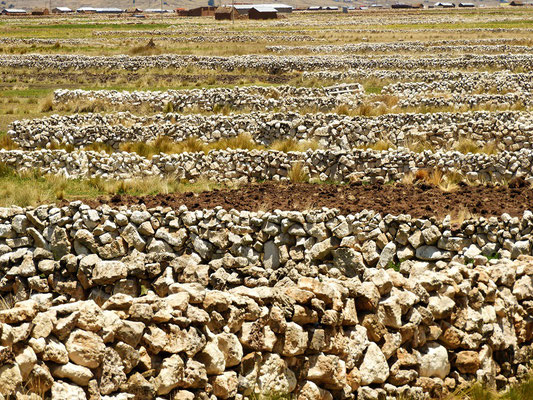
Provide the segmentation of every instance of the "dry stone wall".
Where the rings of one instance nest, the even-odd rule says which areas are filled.
[[[300,109],[306,107],[315,107],[319,109],[330,110],[342,104],[353,105],[360,103],[360,98],[364,93],[363,87],[358,84],[352,84],[350,93],[339,95],[330,95],[327,88],[312,88],[288,86],[287,85],[275,87],[251,86],[226,88],[156,91],[120,91],[100,90],[90,91],[79,89],[74,90],[62,89],[54,91],[54,103],[64,103],[74,101],[91,101],[100,100],[114,104],[123,104],[137,106],[142,104],[151,107],[156,110],[162,110],[167,104],[171,104],[174,110],[181,111],[190,109],[212,111],[225,106],[236,109],[247,109],[256,111]]]
[[[301,75],[305,78],[314,78],[331,80],[364,79],[372,78],[385,81],[389,80],[397,83],[402,82],[424,82],[428,83],[444,81],[457,81],[456,85],[461,88],[465,85],[470,86],[479,84],[479,82],[486,82],[485,86],[489,88],[495,87],[502,87],[502,90],[516,90],[521,89],[531,91],[531,83],[533,76],[533,72],[519,73],[512,73],[508,71],[495,71],[491,72],[479,71],[428,70],[415,69],[413,70],[400,70],[394,69],[390,70],[378,69],[351,69],[344,71],[334,71],[330,70],[314,71],[306,71]]]
[[[335,55],[289,56],[248,55],[226,57],[181,55],[133,56],[122,55],[114,56],[51,55],[50,55],[29,54],[31,55],[0,55],[0,67],[9,68],[26,68],[55,69],[59,70],[96,68],[113,69],[138,70],[144,68],[183,68],[189,66],[208,69],[232,71],[244,68],[249,69],[265,70],[271,73],[294,71],[320,70],[327,69],[339,70],[359,68],[392,69],[466,69],[481,68],[504,69],[510,70],[518,68],[528,71],[533,69],[533,54],[487,55],[465,55],[454,57],[428,57],[412,58],[400,56],[390,56],[371,58],[364,56],[339,56]]]
[[[479,53],[484,54],[503,53],[507,54],[514,53],[531,53],[533,49],[529,46],[501,44],[443,44],[433,43],[429,46],[427,42],[417,42],[365,43],[334,45],[329,44],[317,45],[275,45],[266,47],[267,50],[276,53],[293,52],[330,53],[347,54],[373,52],[398,52],[435,53]]]
[[[500,150],[514,151],[526,148],[533,148],[533,115],[528,112],[489,112],[482,111],[465,113],[399,114],[388,114],[377,117],[351,117],[333,114],[263,113],[220,115],[186,115],[172,113],[141,117],[126,112],[113,114],[76,114],[68,116],[55,115],[48,118],[16,121],[11,125],[7,135],[24,149],[44,148],[52,142],[82,146],[94,143],[104,143],[116,148],[123,142],[147,142],[162,136],[169,137],[177,143],[193,136],[204,142],[212,142],[222,139],[236,136],[243,132],[249,133],[257,143],[268,146],[277,140],[291,139],[300,140],[317,140],[325,149],[338,150],[347,150],[385,140],[399,146],[414,142],[427,143],[437,149],[445,148],[461,139],[470,138],[481,147],[488,143],[496,143]],[[161,102],[159,92],[141,92],[139,96],[132,94],[132,100],[144,97],[145,101]],[[113,98],[114,93],[108,92],[109,98],[118,102],[122,95]]]
[[[37,170],[44,174],[58,175],[73,179],[82,178],[127,179],[150,177],[169,177],[182,180],[192,181],[207,179],[218,182],[248,182],[268,180],[288,180],[291,169],[298,163],[309,177],[325,181],[348,182],[360,180],[380,183],[400,180],[408,173],[423,169],[436,169],[446,172],[459,173],[472,182],[496,182],[508,180],[520,175],[529,181],[533,180],[533,151],[524,149],[517,152],[501,152],[496,155],[450,152],[432,152],[414,153],[402,148],[396,151],[381,151],[365,150],[339,151],[323,150],[285,153],[277,151],[237,150],[211,151],[207,154],[201,153],[159,154],[147,159],[134,153],[118,152],[109,155],[103,152],[86,151],[44,150],[27,151],[17,150],[8,151],[0,150],[0,162],[21,172]]]
[[[488,79],[480,79],[479,76],[473,75],[466,79],[456,80],[435,80],[431,82],[400,82],[384,86],[381,92],[383,94],[390,94],[404,96],[415,94],[448,93],[460,94],[475,93],[482,94],[486,93],[493,94],[497,93],[504,94],[507,92],[526,92],[523,94],[531,96],[530,92],[533,90],[533,75],[530,75],[526,81],[518,82],[507,79],[510,77],[503,75],[497,75]]]
[[[245,399],[253,393],[292,393],[296,399],[372,399],[405,396],[421,399],[439,396],[475,379],[499,389],[526,375],[533,352],[533,260],[530,256],[533,214],[527,210],[521,218],[502,217],[466,221],[455,227],[448,220],[415,220],[408,216],[381,216],[368,212],[343,216],[334,210],[256,213],[216,208],[211,210],[102,208],[95,210],[77,201],[63,207],[43,206],[34,209],[0,208],[0,292],[14,300],[14,307],[0,311],[0,396],[8,396],[22,390],[50,393],[52,400],[75,399]],[[487,259],[498,252],[504,259]]]

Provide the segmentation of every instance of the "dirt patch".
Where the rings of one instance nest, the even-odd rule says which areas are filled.
[[[159,206],[177,208],[184,204],[190,210],[209,209],[218,206],[229,209],[257,211],[318,209],[322,207],[337,208],[344,214],[356,213],[365,209],[378,211],[383,215],[390,214],[409,214],[417,218],[436,216],[441,218],[448,214],[455,216],[469,214],[477,216],[499,216],[505,212],[513,216],[521,216],[526,209],[533,210],[533,190],[528,185],[516,187],[463,186],[452,192],[444,192],[438,188],[426,184],[414,185],[366,185],[360,184],[344,185],[322,184],[284,184],[268,182],[269,183],[249,184],[236,189],[221,189],[200,193],[165,194],[139,197],[127,195],[117,195],[112,197],[87,200],[85,202],[94,207],[103,204],[114,206],[125,205],[144,204],[149,208]]]

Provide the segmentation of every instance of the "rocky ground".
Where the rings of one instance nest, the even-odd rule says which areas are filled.
[[[212,18],[141,21],[94,17],[6,20],[0,65],[6,83],[1,86],[4,134],[0,136],[0,193],[7,198],[24,184],[37,207],[0,207],[0,400],[165,400],[267,399],[278,396],[298,400],[370,400],[446,398],[477,383],[493,391],[503,391],[529,377],[533,353],[533,159],[531,19],[528,10],[509,10],[443,10],[293,15],[274,21],[215,22]],[[179,185],[189,188],[203,183],[220,189],[201,192],[167,193]],[[103,197],[67,192],[74,184],[113,194]],[[21,96],[33,96],[50,80],[57,81],[44,98],[21,101]],[[56,204],[43,205],[39,190],[55,191]],[[171,151],[187,141],[209,151]],[[148,196],[138,196],[133,188],[143,186]],[[151,46],[141,46],[146,38],[155,38]],[[286,143],[284,151],[269,147]],[[235,139],[249,137],[248,146]]]

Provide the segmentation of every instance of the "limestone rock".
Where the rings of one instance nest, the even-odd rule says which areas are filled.
[[[389,367],[385,356],[380,349],[375,343],[371,342],[367,350],[359,370],[361,378],[361,385],[367,385],[375,383],[384,383],[387,379],[389,375]]]
[[[75,329],[70,335],[67,341],[66,346],[70,360],[75,364],[91,368],[97,368],[100,364],[104,356],[105,350],[105,346],[101,338],[96,333]]]
[[[213,387],[213,394],[218,398],[225,399],[234,398],[237,393],[238,387],[238,381],[237,374],[233,371],[229,371],[219,375],[215,376],[209,381]]]
[[[87,386],[89,382],[93,377],[92,371],[88,368],[78,365],[69,362],[69,363],[62,365],[57,365],[52,367],[51,372],[54,377],[68,379],[77,385],[82,386]]]
[[[86,395],[82,388],[62,381],[55,381],[52,387],[51,396],[52,400],[62,400],[66,399],[73,400],[87,400]]]
[[[426,345],[428,349],[423,353],[419,353],[418,356],[420,367],[419,372],[421,377],[436,377],[443,379],[450,373],[450,363],[448,357],[448,353],[445,347],[434,342],[431,342]]]
[[[158,395],[164,395],[169,393],[173,389],[179,385],[183,379],[184,365],[183,361],[179,355],[173,353],[173,355],[164,359],[162,364],[161,369],[158,375],[155,379],[154,384],[156,391]]]

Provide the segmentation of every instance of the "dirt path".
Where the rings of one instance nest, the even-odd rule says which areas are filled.
[[[511,188],[507,187],[465,186],[451,192],[444,192],[438,188],[427,185],[365,185],[357,184],[340,186],[328,184],[283,184],[269,183],[243,185],[238,189],[223,189],[200,193],[191,193],[160,195],[138,197],[126,195],[117,195],[110,198],[101,198],[84,201],[94,207],[100,204],[119,205],[144,204],[148,207],[162,206],[176,208],[184,204],[191,210],[214,208],[216,206],[254,211],[261,210],[265,211],[277,209],[286,210],[294,210],[317,209],[322,207],[337,208],[344,214],[360,212],[364,209],[372,209],[383,214],[409,214],[416,218],[433,216],[442,217],[449,213],[453,216],[469,214],[480,216],[499,216],[505,212],[513,216],[521,216],[526,209],[533,210],[533,190],[527,185]]]

